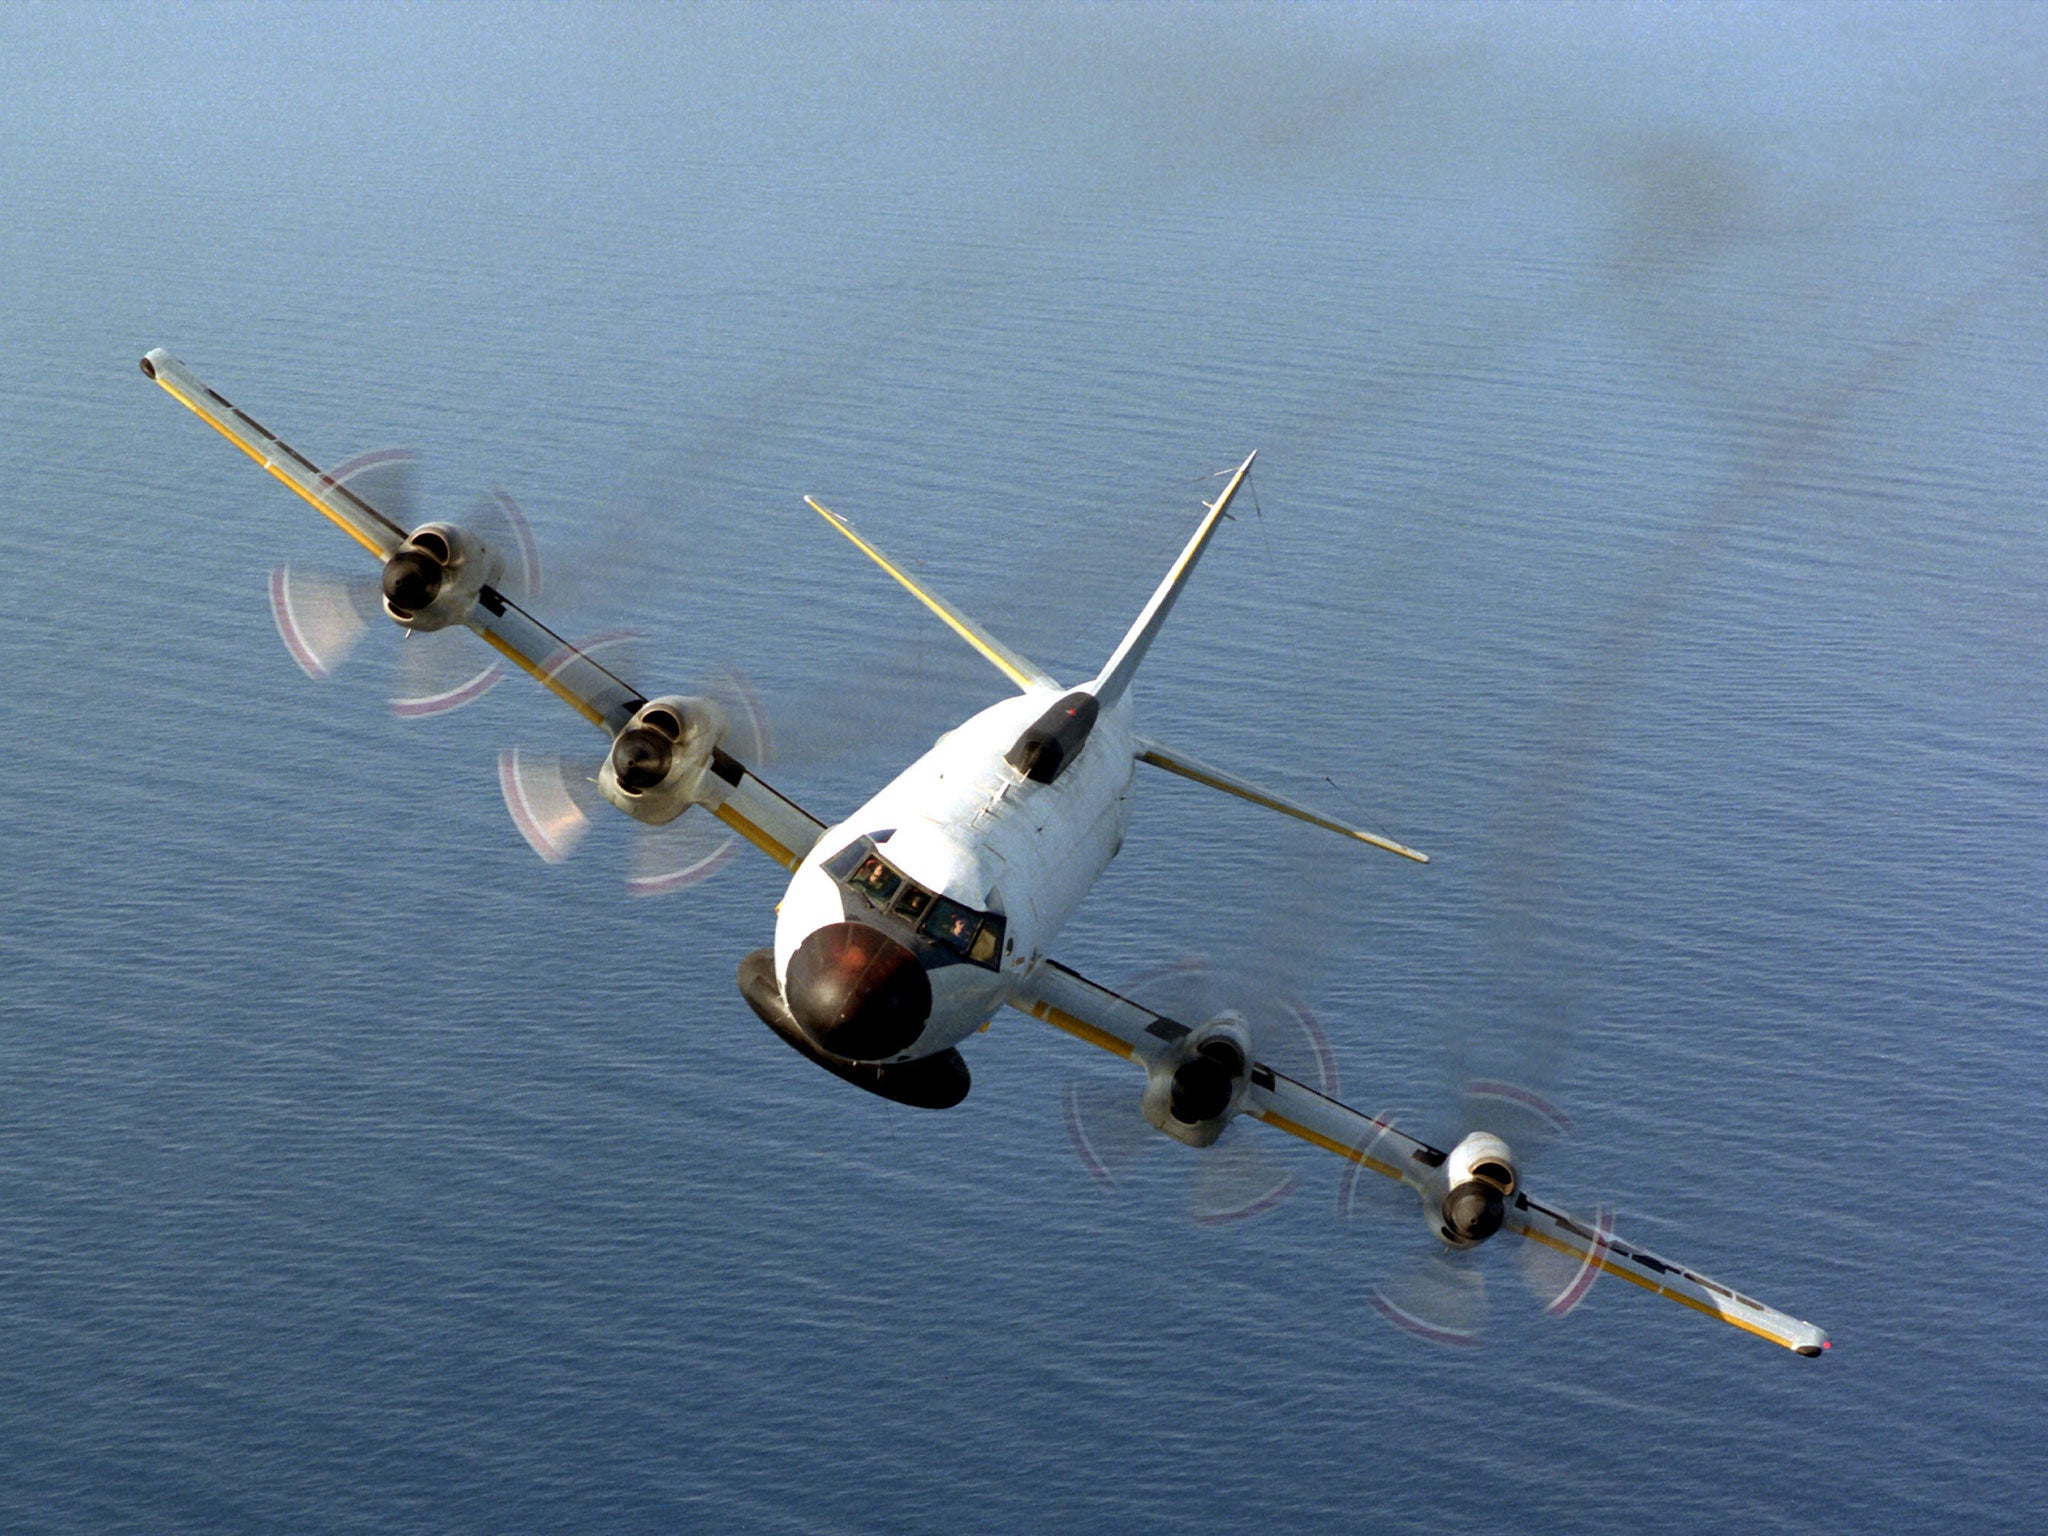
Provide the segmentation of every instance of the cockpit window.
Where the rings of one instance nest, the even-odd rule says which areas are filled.
[[[845,881],[870,852],[869,841],[864,838],[858,838],[823,862],[823,867],[836,881]]]
[[[923,932],[964,956],[968,952],[981,926],[980,915],[947,898],[939,897],[933,901],[930,911],[921,926]]]
[[[901,883],[901,878],[877,856],[870,854],[852,872],[849,883],[856,889],[867,895],[878,905],[886,905]]]
[[[951,899],[939,896],[903,876],[879,854],[872,839],[864,836],[823,862],[822,867],[847,889],[856,893],[878,911],[888,912],[909,925],[923,937],[970,962],[989,969],[999,969],[1005,922],[1000,914],[979,912]]]

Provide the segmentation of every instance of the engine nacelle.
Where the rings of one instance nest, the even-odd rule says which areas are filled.
[[[1189,1145],[1203,1147],[1213,1144],[1234,1116],[1241,1112],[1254,1059],[1250,1034],[1240,1019],[1226,1013],[1192,1031],[1167,1052],[1150,1063],[1142,1107],[1146,1118],[1155,1128]]]
[[[598,775],[599,790],[612,805],[645,824],[662,825],[674,820],[694,804],[716,805],[727,785],[710,771],[713,754],[727,731],[727,718],[719,705],[705,698],[669,696],[645,703],[618,735]]]
[[[1446,1186],[1430,1225],[1437,1236],[1454,1247],[1471,1247],[1494,1235],[1503,1224],[1507,1202],[1513,1198],[1517,1187],[1517,1172],[1510,1147],[1501,1137],[1488,1132],[1473,1132],[1452,1150],[1440,1171]]]
[[[437,631],[465,621],[484,587],[502,580],[504,559],[472,534],[448,524],[430,523],[417,528],[385,563],[381,583],[384,609],[389,617],[407,629],[422,632]]]

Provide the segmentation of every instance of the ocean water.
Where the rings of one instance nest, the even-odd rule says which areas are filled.
[[[2033,1530],[2041,1527],[2048,978],[2048,590],[2045,24],[2029,7],[1713,8],[586,10],[8,9],[0,27],[0,1529],[29,1531]],[[559,708],[520,683],[447,720],[404,722],[383,707],[395,636],[316,687],[276,643],[264,583],[278,561],[347,569],[351,547],[136,372],[157,344],[323,464],[371,446],[416,445],[439,510],[502,484],[534,519],[563,625],[636,627],[648,687],[740,667],[779,721],[778,785],[830,819],[1004,685],[802,506],[814,493],[1061,676],[1099,665],[1189,530],[1209,474],[1259,447],[1255,498],[1213,548],[1139,682],[1156,733],[1431,851],[1428,869],[1364,854],[1178,781],[1148,778],[1126,849],[1059,947],[1109,982],[1192,955],[1315,1010],[1353,1102],[1442,1126],[1463,1075],[1513,1076],[1568,1111],[1575,1132],[1526,1171],[1536,1191],[1831,1330],[1814,1364],[1611,1282],[1548,1322],[1491,1252],[1486,1343],[1451,1351],[1383,1325],[1367,1297],[1426,1250],[1419,1222],[1340,1220],[1332,1160],[1278,1146],[1302,1189],[1272,1215],[1214,1228],[1188,1219],[1194,1155],[1162,1147],[1105,1194],[1068,1145],[1060,1093],[1128,1070],[1016,1014],[973,1043],[971,1099],[936,1117],[869,1101],[796,1059],[740,1003],[733,966],[771,932],[778,871],[753,859],[670,901],[629,899],[612,828],[557,870],[519,842],[493,782],[501,746],[583,746]]]

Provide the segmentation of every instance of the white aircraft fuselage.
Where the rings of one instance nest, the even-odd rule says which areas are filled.
[[[1100,711],[1079,747],[1049,782],[1038,782],[1011,761],[1020,738],[1073,695],[1058,689],[1035,689],[990,706],[953,729],[843,822],[827,830],[798,868],[779,907],[774,949],[775,972],[792,1015],[814,1044],[839,1057],[878,1062],[904,1061],[943,1051],[982,1028],[1007,1001],[1013,984],[1044,952],[1121,847],[1129,816],[1136,759],[1128,694]]]

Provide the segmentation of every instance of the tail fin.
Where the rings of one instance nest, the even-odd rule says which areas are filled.
[[[1124,693],[1218,525],[1256,458],[1256,450],[1238,467],[1205,518],[1097,678],[1086,686],[1106,709]]]

